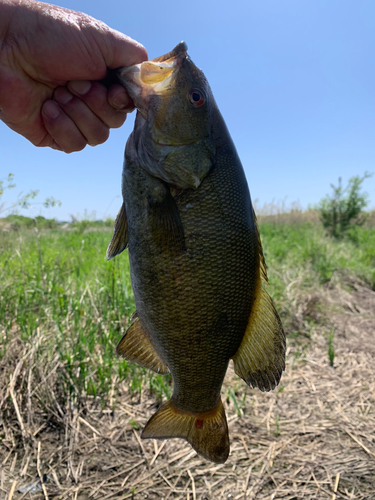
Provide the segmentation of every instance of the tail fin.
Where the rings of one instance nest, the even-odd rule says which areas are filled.
[[[227,460],[229,453],[229,441],[227,421],[224,408],[220,399],[217,407],[213,411],[198,413],[192,413],[180,410],[175,406],[172,400],[166,403],[151,417],[142,433],[142,438],[153,438],[157,439],[176,438],[184,438],[190,443],[194,450],[205,458],[213,462],[219,463],[223,463]]]

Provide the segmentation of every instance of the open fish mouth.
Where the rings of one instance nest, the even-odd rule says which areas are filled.
[[[118,77],[120,81],[125,87],[134,101],[138,109],[142,112],[142,101],[148,94],[158,94],[163,92],[172,82],[180,66],[186,57],[188,48],[186,43],[182,41],[171,51],[164,55],[156,58],[152,60],[118,70]]]

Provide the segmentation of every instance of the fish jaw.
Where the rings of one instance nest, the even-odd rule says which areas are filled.
[[[120,82],[126,89],[144,118],[147,118],[147,111],[150,98],[151,95],[160,95],[172,86],[173,81],[182,63],[187,56],[187,44],[181,41],[173,50],[163,56],[138,64],[123,68],[118,71],[118,78]]]

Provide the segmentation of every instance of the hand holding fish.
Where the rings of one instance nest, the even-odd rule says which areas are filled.
[[[48,146],[68,153],[81,150],[88,144],[93,146],[105,142],[108,137],[110,128],[118,128],[124,123],[127,113],[134,108],[133,102],[122,85],[114,84],[108,88],[99,82],[107,75],[107,70],[139,63],[147,59],[147,53],[142,45],[85,14],[40,2],[29,2],[22,0],[0,0],[0,117],[3,122],[37,146],[42,147]]]

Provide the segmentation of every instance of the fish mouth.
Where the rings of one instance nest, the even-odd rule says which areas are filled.
[[[120,82],[126,89],[140,111],[144,115],[147,97],[152,94],[161,94],[172,82],[180,66],[187,56],[187,44],[182,41],[171,51],[166,54],[151,60],[142,63],[119,69],[117,75]]]

